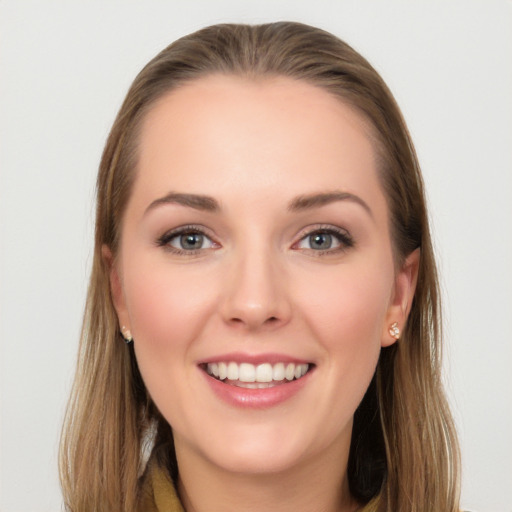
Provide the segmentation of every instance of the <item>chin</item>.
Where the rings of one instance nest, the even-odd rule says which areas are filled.
[[[210,464],[231,473],[259,475],[280,473],[290,471],[301,466],[305,462],[315,458],[315,454],[323,453],[328,446],[319,445],[316,437],[309,432],[291,428],[290,425],[279,425],[262,424],[258,425],[236,425],[233,429],[225,426],[221,432],[210,431],[209,440],[203,436],[202,446],[196,446],[196,452],[204,459],[208,460]],[[325,436],[322,440],[328,444]]]
[[[246,449],[244,450],[229,450],[225,450],[222,458],[212,462],[225,471],[233,473],[252,475],[261,475],[282,473],[291,470],[300,464],[301,460],[301,454],[296,451],[293,453],[270,449],[267,451],[260,450],[256,451]]]

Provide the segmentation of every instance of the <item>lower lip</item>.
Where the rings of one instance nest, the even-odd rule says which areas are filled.
[[[215,394],[222,400],[230,405],[241,408],[265,409],[276,406],[290,399],[302,389],[308,382],[312,372],[311,370],[299,379],[276,385],[272,387],[260,389],[252,389],[239,387],[225,383],[209,375],[201,370],[208,384]]]

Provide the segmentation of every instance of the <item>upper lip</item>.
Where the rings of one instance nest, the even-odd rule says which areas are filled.
[[[282,363],[307,364],[311,364],[312,361],[297,357],[284,354],[273,353],[250,354],[239,352],[234,352],[212,356],[199,361],[198,364],[216,363],[221,362],[234,362],[238,364],[245,363],[249,363],[255,365],[267,363],[273,364]]]

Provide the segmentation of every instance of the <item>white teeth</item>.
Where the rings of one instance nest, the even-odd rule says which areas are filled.
[[[239,375],[238,379],[243,382],[251,383],[257,381],[256,374],[256,370],[253,364],[243,363],[239,367]]]
[[[270,382],[273,380],[273,371],[272,367],[269,363],[265,363],[257,366],[256,371],[256,381],[261,383]]]
[[[218,364],[215,363],[211,363],[209,366],[209,369],[214,377],[219,377],[219,369]]]
[[[238,387],[240,387],[250,389],[262,389],[270,387],[272,387],[272,384],[270,383],[249,382],[244,382],[238,381],[236,385]]]
[[[290,381],[293,380],[293,379],[295,375],[295,366],[293,363],[289,363],[286,367],[285,372],[285,378]]]
[[[285,370],[284,363],[277,363],[277,364],[273,366],[273,380],[277,381],[281,381],[284,380],[285,376]]]
[[[227,367],[227,376],[228,380],[237,380],[239,379],[239,375],[238,366],[235,362],[230,362]]]
[[[272,365],[269,363],[263,363],[256,366],[249,363],[244,363],[238,364],[234,362],[221,362],[217,363],[207,363],[207,373],[221,380],[237,381],[241,387],[254,388],[263,388],[268,387],[274,381],[278,381],[299,379],[306,374],[309,368],[309,364],[279,363]]]
[[[226,363],[221,362],[219,363],[218,364],[218,374],[219,372],[218,378],[221,380],[223,380],[227,378],[227,367]]]

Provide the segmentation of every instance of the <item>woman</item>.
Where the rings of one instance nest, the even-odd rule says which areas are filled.
[[[176,41],[149,63],[134,81],[110,133],[99,170],[95,252],[82,338],[80,360],[62,443],[61,471],[66,505],[71,511],[202,510],[458,511],[458,455],[456,437],[440,381],[440,317],[438,288],[420,171],[407,129],[390,92],[373,68],[349,46],[326,32],[296,23],[278,23],[259,26],[223,25],[210,27]]]

